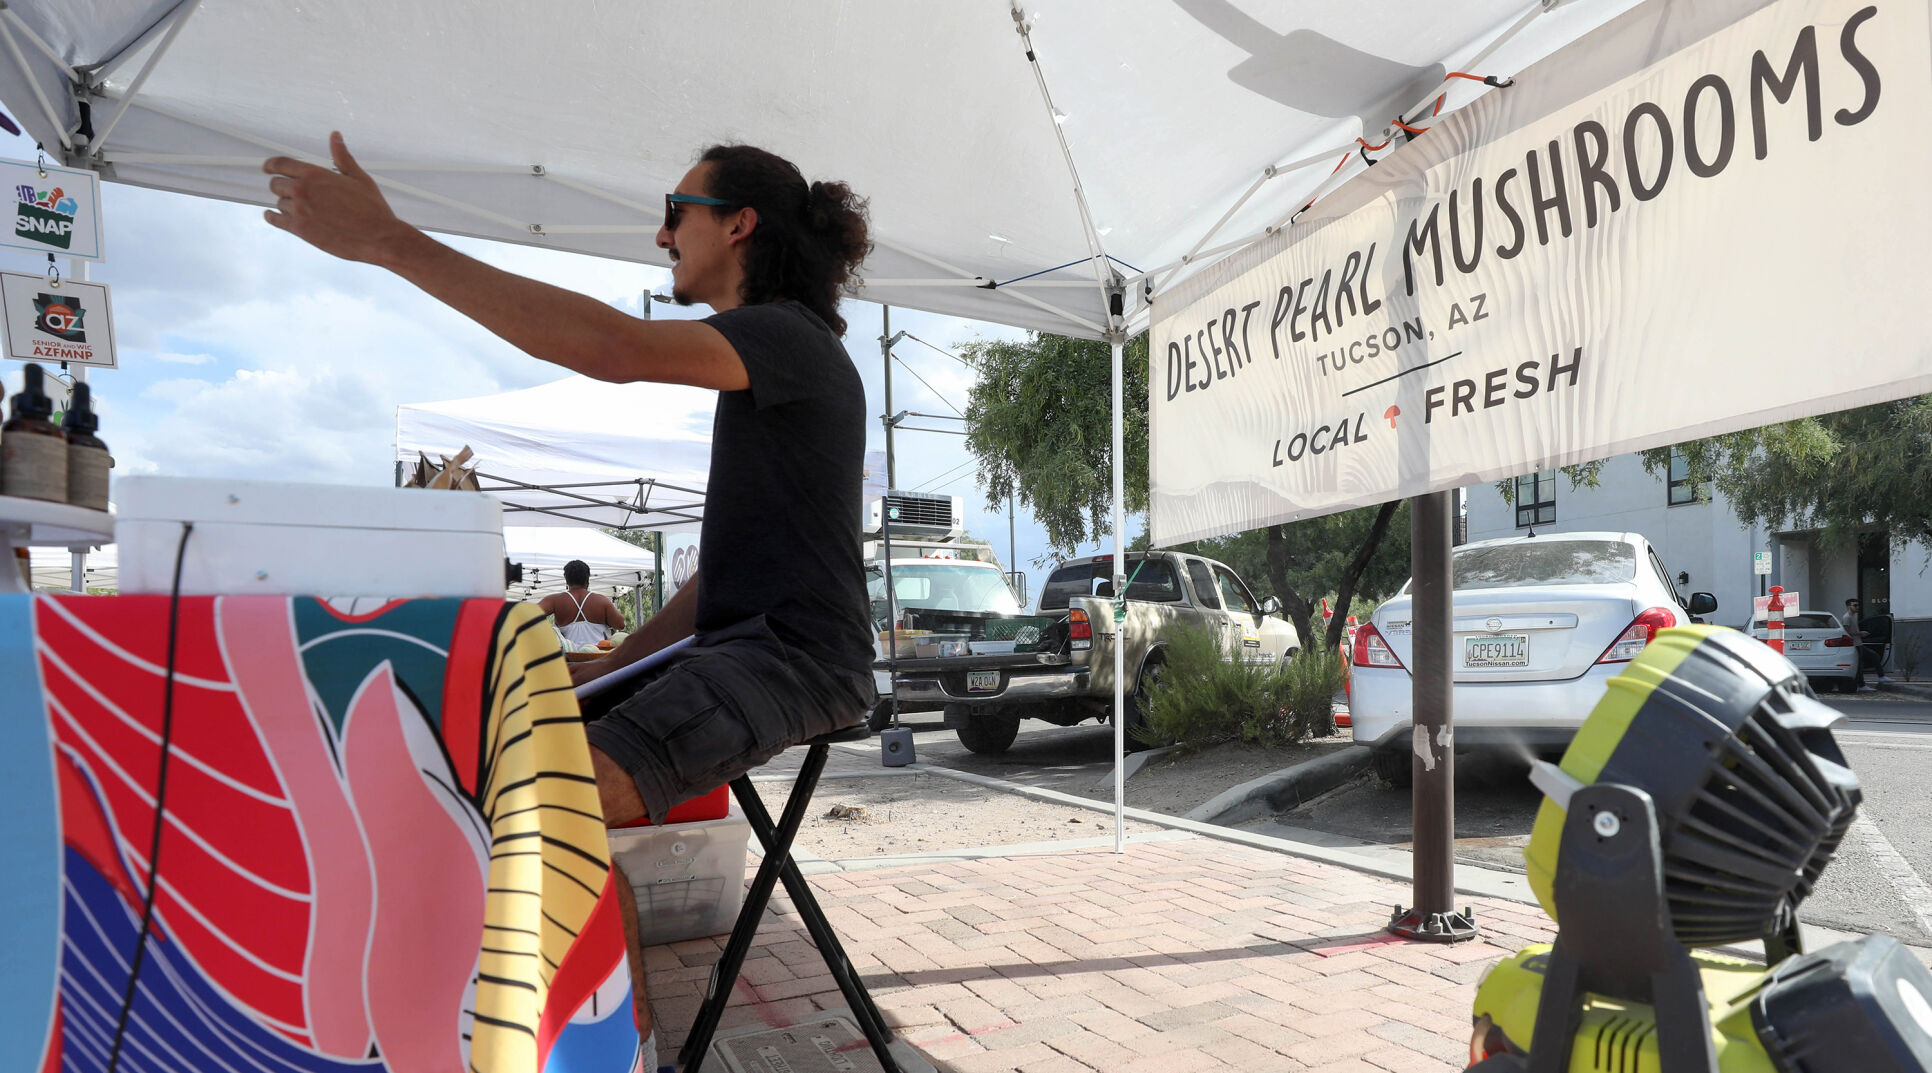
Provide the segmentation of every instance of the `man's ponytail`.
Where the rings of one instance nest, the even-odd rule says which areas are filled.
[[[856,293],[861,281],[858,269],[870,252],[866,202],[842,182],[806,182],[797,166],[760,148],[722,144],[705,150],[700,161],[712,165],[706,180],[707,192],[732,204],[756,209],[759,217],[747,256],[742,298],[748,305],[791,298],[805,305],[842,336],[847,324],[837,311],[841,295]]]

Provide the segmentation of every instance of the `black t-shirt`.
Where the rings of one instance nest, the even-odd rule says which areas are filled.
[[[699,637],[763,614],[777,639],[829,665],[869,674],[873,653],[859,536],[865,431],[864,396],[861,380],[840,340],[818,316],[796,301],[743,306],[706,318],[734,347],[749,374],[749,389],[720,392],[715,412],[710,469],[700,541],[700,577],[696,627]]]

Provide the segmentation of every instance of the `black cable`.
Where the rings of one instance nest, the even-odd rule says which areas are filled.
[[[193,522],[185,522],[177,548],[171,587],[159,766],[155,787],[155,814],[147,863],[149,874],[137,943],[105,1073],[115,1073],[120,1055],[150,932],[159,873],[159,862],[170,756],[181,578],[186,545],[193,528]]]

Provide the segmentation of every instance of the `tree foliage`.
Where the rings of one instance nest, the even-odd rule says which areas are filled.
[[[1916,540],[1932,547],[1932,394],[1893,401],[1642,451],[1640,457],[1646,472],[1667,481],[1672,451],[1679,452],[1699,499],[1709,499],[1712,488],[1723,495],[1741,523],[1775,529],[1819,529],[1827,543],[1842,545],[1864,530],[1881,529],[1895,548]],[[1599,461],[1563,469],[1573,486],[1596,486]],[[1507,503],[1513,496],[1513,481],[1497,484]]]
[[[1861,407],[1679,445],[1691,481],[1722,493],[1741,522],[1773,529],[1818,528],[1828,543],[1843,544],[1864,530],[1881,529],[1896,548],[1915,540],[1932,546],[1932,394]],[[1670,448],[1642,452],[1646,471],[1667,480]]]
[[[962,349],[980,375],[969,397],[967,446],[980,465],[980,482],[994,508],[1011,492],[1035,513],[1053,550],[1065,555],[1110,533],[1111,487],[1110,350],[1106,344],[1031,332],[1024,342],[975,342]],[[1336,614],[1327,636],[1327,648],[1339,644],[1351,600],[1356,593],[1385,598],[1408,576],[1409,534],[1406,505],[1386,504],[1184,545],[1182,549],[1227,563],[1264,597],[1272,590],[1305,643],[1310,643],[1317,600],[1332,593],[1337,597]],[[1126,510],[1143,512],[1148,504],[1147,339],[1144,334],[1130,343],[1124,355]],[[1146,547],[1145,534],[1134,545]]]
[[[961,350],[978,375],[966,409],[968,450],[976,459],[989,508],[1002,506],[1009,493],[1034,513],[1052,549],[1063,555],[1111,533],[1111,349],[1106,343],[1030,332],[1025,342],[983,341],[966,344]],[[1125,511],[1144,512],[1148,503],[1147,344],[1145,333],[1128,344],[1124,357]]]

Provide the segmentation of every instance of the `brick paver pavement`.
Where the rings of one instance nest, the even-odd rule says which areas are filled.
[[[1551,940],[1555,929],[1534,905],[1472,898],[1485,938],[1458,947],[1401,942],[1384,930],[1391,908],[1411,898],[1405,885],[1345,868],[1204,837],[1130,845],[1125,855],[1098,849],[813,875],[814,889],[891,1026],[943,1070],[1141,1073],[1229,1070],[1413,1071],[1462,1069],[1466,1058],[1470,1007],[1476,981],[1489,965],[1528,942]],[[846,1006],[780,888],[744,971],[723,1026],[796,1023],[817,1010]],[[723,938],[654,947],[645,954],[662,1055],[674,1055],[690,1025]]]

